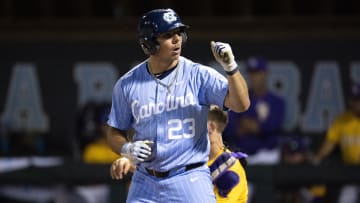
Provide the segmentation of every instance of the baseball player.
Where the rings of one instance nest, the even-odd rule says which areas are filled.
[[[247,155],[240,152],[231,152],[230,150],[226,149],[222,140],[222,132],[228,121],[227,112],[223,111],[218,106],[212,106],[209,112],[208,119],[208,133],[211,145],[208,165],[210,168],[211,175],[213,180],[214,190],[216,197],[216,203],[246,203],[248,195],[247,179],[244,167]],[[113,179],[122,179],[129,171],[134,172],[136,167],[128,158],[122,157],[113,162],[110,169],[110,174]]]
[[[108,144],[115,152],[131,159],[136,165],[128,195],[127,202],[184,202],[188,203],[209,202],[215,202],[215,198],[209,169],[206,165],[210,148],[207,133],[207,118],[210,105],[213,104],[239,112],[247,110],[250,104],[246,82],[240,72],[229,44],[220,42],[210,42],[211,48],[215,58],[222,66],[227,74],[226,78],[213,69],[194,62],[180,55],[182,46],[186,41],[186,35],[185,30],[190,26],[184,25],[178,15],[171,9],[156,9],[148,12],[140,18],[138,26],[139,41],[144,53],[148,55],[147,59],[134,67],[117,81],[113,89],[112,104],[108,122],[110,127],[107,136]],[[129,141],[126,134],[131,128],[134,132],[133,140]]]
[[[360,83],[353,82],[349,90],[349,108],[338,116],[333,122],[330,126],[328,130],[325,138],[319,149],[315,154],[308,157],[312,163],[316,164],[320,163],[334,151],[337,146],[339,146],[343,163],[349,165],[360,165]],[[360,198],[360,185],[345,185],[341,190],[339,199],[338,200],[339,203],[352,203],[359,202]]]
[[[246,154],[239,152],[233,152],[226,148],[222,139],[222,133],[228,122],[228,117],[227,113],[216,106],[212,106],[208,116],[208,125],[209,137],[211,144],[210,154],[208,163],[213,181],[217,203],[246,203],[248,198],[248,194],[247,179],[244,167],[246,163]]]
[[[274,163],[278,162],[279,158],[278,140],[281,135],[285,112],[285,103],[284,99],[273,92],[267,87],[268,69],[267,60],[262,57],[249,57],[245,64],[249,79],[249,95],[251,104],[248,110],[244,113],[240,113],[229,111],[229,123],[225,129],[223,134],[225,142],[232,143],[234,148],[238,148],[250,155],[248,161],[252,163]]]

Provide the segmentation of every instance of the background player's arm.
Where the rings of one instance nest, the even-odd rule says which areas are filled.
[[[319,163],[333,151],[336,145],[335,143],[330,141],[326,140],[321,146],[319,150],[311,159],[312,162],[316,164]]]
[[[113,179],[121,179],[130,172],[134,173],[133,172],[135,171],[136,167],[131,161],[131,160],[125,157],[121,157],[113,162],[110,168],[110,175],[112,178]]]

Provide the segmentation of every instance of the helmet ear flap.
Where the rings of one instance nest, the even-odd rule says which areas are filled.
[[[139,42],[145,54],[148,55],[155,54],[159,49],[159,44],[153,40],[148,40],[150,39],[144,38],[143,37],[139,39]]]
[[[187,37],[188,39],[186,32],[184,31],[182,32],[181,33],[182,38],[182,42],[184,45],[187,41]]]

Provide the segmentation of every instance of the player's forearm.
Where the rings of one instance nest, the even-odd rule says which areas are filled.
[[[211,49],[215,58],[222,66],[226,72],[229,85],[229,91],[226,97],[224,102],[225,106],[236,112],[242,112],[248,109],[250,105],[250,100],[248,94],[248,90],[246,82],[243,77],[239,71],[238,67],[230,45],[228,43],[218,42],[211,41],[210,43]]]
[[[121,149],[123,145],[127,142],[126,135],[126,133],[111,127],[108,127],[107,134],[106,133],[107,143],[114,152],[120,155],[121,153]]]
[[[245,80],[239,71],[232,75],[228,75],[227,77],[229,85],[228,102],[228,107],[234,111],[237,112],[241,112],[245,111],[249,108],[250,104],[250,101],[248,92],[248,88]]]
[[[332,152],[335,146],[335,144],[331,142],[327,141],[324,142],[326,143],[323,143],[320,149],[316,155],[315,156],[315,161],[320,162]]]

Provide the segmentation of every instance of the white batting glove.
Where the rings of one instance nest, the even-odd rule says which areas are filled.
[[[144,161],[151,156],[152,151],[151,146],[153,143],[154,142],[147,140],[143,140],[145,141],[141,141],[129,142],[124,144],[121,149],[121,155],[127,157],[135,162],[142,162]]]
[[[233,54],[231,47],[228,43],[217,42],[211,41],[211,49],[214,56],[217,61],[217,62],[221,64],[225,71],[229,73],[235,71],[237,68],[238,67]]]

